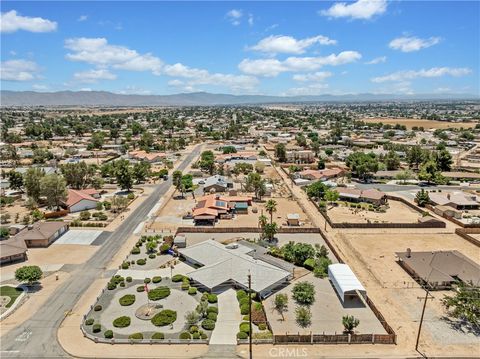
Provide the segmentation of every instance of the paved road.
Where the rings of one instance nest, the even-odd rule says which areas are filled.
[[[94,280],[103,276],[107,265],[139,224],[146,219],[149,212],[170,187],[172,183],[170,179],[159,184],[150,196],[119,226],[117,230],[110,235],[90,260],[71,272],[71,279],[59,287],[52,295],[38,313],[34,314],[30,320],[1,337],[0,357],[35,358],[58,358],[69,357],[58,343],[56,333],[65,316],[75,305]],[[197,146],[177,168],[183,171],[199,154],[201,146]]]

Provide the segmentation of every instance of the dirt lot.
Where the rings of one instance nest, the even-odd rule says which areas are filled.
[[[478,123],[472,122],[468,122],[458,123],[442,121],[426,120],[417,119],[399,118],[365,118],[360,120],[369,123],[380,123],[396,125],[395,124],[405,125],[409,129],[415,126],[420,127],[424,127],[425,129],[450,128],[472,128]]]
[[[329,216],[334,223],[392,223],[416,223],[420,215],[419,213],[409,207],[398,201],[394,201],[390,200],[388,203],[389,207],[385,213],[371,211],[363,209],[354,209],[343,205],[332,207],[329,206],[328,213]]]

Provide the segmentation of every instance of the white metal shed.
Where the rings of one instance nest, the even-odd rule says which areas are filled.
[[[365,289],[348,265],[344,264],[336,263],[338,264],[332,264],[328,266],[328,273],[329,277],[342,301],[344,303],[347,296],[354,296],[359,294],[366,297],[366,291]]]

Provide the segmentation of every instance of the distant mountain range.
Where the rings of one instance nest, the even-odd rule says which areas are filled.
[[[110,106],[114,107],[137,106],[193,106],[267,104],[317,102],[341,102],[364,101],[382,101],[397,100],[401,101],[416,100],[447,100],[474,99],[478,100],[478,96],[466,94],[429,94],[419,95],[385,94],[371,94],[333,95],[297,96],[285,97],[281,96],[247,95],[216,94],[203,92],[174,94],[170,95],[129,95],[100,91],[71,91],[49,92],[19,91],[12,91],[2,90],[0,94],[1,106]]]

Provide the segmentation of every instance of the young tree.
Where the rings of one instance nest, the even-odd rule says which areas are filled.
[[[426,190],[422,188],[421,190],[416,193],[416,195],[415,200],[420,207],[425,207],[430,201],[429,195],[428,191],[424,191]]]
[[[385,163],[386,169],[390,171],[393,170],[397,170],[400,166],[400,159],[396,152],[392,150],[390,150],[384,158],[383,162]]]
[[[334,202],[338,200],[339,196],[339,195],[338,191],[330,189],[329,189],[325,192],[325,196],[324,196],[326,201],[330,202],[330,203],[332,206]]]
[[[278,231],[278,227],[276,223],[274,222],[272,223],[267,223],[263,228],[263,236],[267,238],[268,238],[269,241],[273,241],[273,240],[275,236]]]
[[[297,303],[303,305],[312,305],[315,300],[315,289],[312,283],[308,282],[297,282],[294,286],[292,290],[292,296]]]
[[[245,188],[247,191],[251,191],[255,193],[255,197],[260,200],[263,195],[265,194],[266,190],[266,183],[264,179],[262,179],[261,175],[257,173],[250,173],[247,177],[246,179]]]
[[[202,170],[207,172],[212,175],[214,173],[215,165],[214,156],[213,152],[208,150],[209,151],[206,151],[202,152],[199,163],[199,166]]]
[[[10,189],[15,190],[21,190],[21,189],[23,185],[23,177],[21,173],[14,171],[10,171],[8,174],[9,185]]]
[[[66,202],[68,195],[65,179],[60,175],[55,173],[53,174],[47,175],[42,178],[40,184],[41,190],[41,194],[46,197],[47,205],[50,207],[56,207],[57,212],[59,210],[62,203]]]
[[[35,266],[25,266],[18,268],[15,272],[15,279],[18,281],[23,283],[27,282],[29,286],[38,281],[42,278],[43,274],[42,270],[37,266],[33,265]]]
[[[411,171],[407,169],[406,169],[397,174],[396,177],[397,180],[401,181],[401,183],[405,184],[407,180],[408,180],[414,177]]]
[[[28,169],[25,174],[24,182],[24,186],[26,190],[27,196],[31,198],[37,203],[39,199],[41,194],[40,182],[45,175],[45,173],[42,169],[33,167]]]
[[[172,177],[172,183],[176,190],[181,192],[183,198],[182,183],[182,179],[183,175],[182,171],[178,170],[177,170],[173,172]]]
[[[280,162],[286,162],[287,158],[286,157],[286,146],[282,143],[280,143],[275,146],[275,156],[278,160]]]
[[[275,308],[279,313],[282,317],[283,322],[285,320],[284,316],[284,312],[287,310],[288,304],[288,298],[287,294],[284,294],[280,293],[275,296],[274,303]]]
[[[357,319],[353,316],[346,315],[342,317],[342,323],[344,327],[344,331],[347,333],[353,333],[354,330],[359,324],[360,323],[358,319]]]
[[[437,164],[438,163],[433,160],[429,160],[421,165],[420,167],[420,171],[418,175],[418,178],[423,181],[427,181],[429,183],[434,183],[438,181],[441,175],[438,170]]]
[[[319,199],[323,199],[325,193],[328,189],[328,188],[323,182],[319,181],[317,181],[307,186],[306,189],[307,196],[310,198]]]
[[[270,200],[269,199],[265,205],[266,212],[267,211],[270,215],[270,223],[273,223],[273,213],[277,211],[277,203],[275,200],[271,199]]]
[[[201,319],[201,315],[198,311],[194,310],[192,311],[190,311],[186,312],[185,316],[185,320],[189,326],[197,324],[200,320]]]
[[[116,179],[118,184],[122,190],[130,191],[133,185],[133,172],[128,160],[122,159],[115,162],[114,170]]]
[[[480,287],[470,284],[460,282],[457,289],[452,296],[445,296],[442,301],[443,304],[449,312],[449,315],[460,320],[460,325],[461,325],[473,330],[478,330],[480,327]]]
[[[263,229],[268,222],[268,218],[264,215],[262,215],[264,214],[260,215],[258,219],[258,223],[259,227]]]
[[[296,321],[299,326],[303,328],[305,328],[311,325],[311,321],[312,315],[310,310],[309,307],[303,306],[297,306],[296,310],[295,311],[296,317]]]
[[[317,168],[318,170],[322,170],[325,169],[325,160],[323,158],[319,158],[318,162],[317,163]]]
[[[133,175],[136,181],[136,183],[141,183],[145,181],[151,174],[151,166],[149,162],[144,161],[140,161],[136,163],[135,163],[133,167]]]

